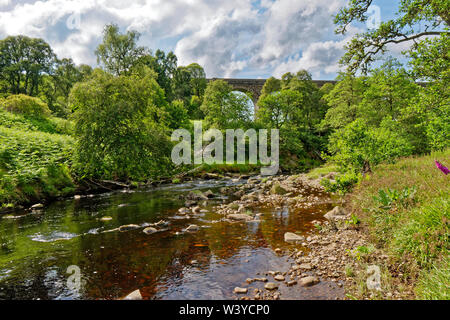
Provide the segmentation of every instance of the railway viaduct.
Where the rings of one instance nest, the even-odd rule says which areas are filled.
[[[212,78],[206,80],[208,81],[223,80],[232,86],[235,91],[239,91],[250,94],[252,100],[254,105],[256,106],[258,100],[261,94],[263,86],[267,79],[247,79],[225,78]],[[336,83],[336,81],[326,80],[312,80],[320,89],[324,84],[329,83]]]

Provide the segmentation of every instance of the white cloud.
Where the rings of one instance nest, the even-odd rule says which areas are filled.
[[[21,0],[5,11],[0,11],[0,38],[9,35],[24,34],[33,37],[41,37],[48,41],[60,57],[72,57],[76,63],[96,64],[94,50],[101,40],[103,26],[108,23],[115,22],[124,30],[136,30],[142,33],[141,43],[154,50],[158,48],[175,51],[181,64],[197,62],[204,66],[208,77],[231,77],[246,74],[266,76],[283,70],[296,71],[298,66],[308,69],[321,70],[324,75],[336,72],[335,57],[342,49],[342,40],[333,34],[332,16],[344,2],[343,0],[262,0],[258,2],[251,0],[138,0],[134,1],[112,0],[53,0],[41,1]],[[67,27],[67,19],[75,13],[80,15],[80,25],[72,30]],[[0,4],[9,4],[4,0],[0,0]]]

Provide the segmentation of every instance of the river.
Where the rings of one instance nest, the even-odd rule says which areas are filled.
[[[284,232],[300,232],[304,235],[317,233],[311,221],[323,219],[323,215],[332,205],[323,204],[300,210],[292,210],[288,208],[260,208],[261,219],[247,223],[232,223],[220,220],[224,217],[214,211],[213,206],[231,200],[226,196],[220,196],[203,204],[206,212],[188,218],[177,214],[179,208],[184,206],[185,201],[182,196],[192,190],[211,190],[217,194],[220,187],[242,184],[246,181],[218,180],[197,181],[142,190],[126,190],[53,202],[42,210],[18,212],[0,217],[0,299],[118,299],[139,288],[144,299],[234,299],[237,295],[233,293],[233,288],[245,286],[249,288],[249,293],[256,288],[262,289],[265,284],[258,282],[247,285],[245,279],[266,275],[268,270],[287,270],[294,260],[288,253],[295,247],[283,241]],[[342,289],[332,283],[325,280],[311,288],[280,286],[281,299],[331,299],[342,294]],[[80,269],[81,282],[79,287],[68,286],[69,265]],[[142,228],[162,220],[169,222],[168,227],[160,228],[157,233],[145,234]],[[127,224],[138,224],[140,228],[124,232],[120,232],[114,229]],[[201,227],[196,233],[184,231],[192,223]],[[112,217],[110,221],[101,221],[105,216]],[[276,248],[281,249],[281,253],[275,253]]]

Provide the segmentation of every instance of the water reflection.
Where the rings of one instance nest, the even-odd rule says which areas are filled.
[[[145,299],[233,299],[233,288],[244,284],[246,278],[271,270],[287,270],[292,261],[273,252],[275,247],[286,248],[290,246],[283,241],[284,232],[313,232],[312,220],[321,219],[311,212],[323,212],[330,208],[327,204],[305,210],[257,208],[257,213],[261,213],[260,222],[244,223],[231,223],[220,221],[222,216],[213,212],[212,207],[223,200],[208,201],[207,213],[188,219],[184,216],[173,219],[184,202],[179,195],[197,188],[216,191],[229,182],[196,182],[174,186],[165,186],[154,190],[110,193],[93,197],[56,202],[44,211],[27,214],[16,219],[0,219],[0,299],[117,299],[139,288]],[[324,283],[311,290],[287,287],[282,289],[282,298],[324,298],[332,294]],[[67,287],[67,266],[78,265],[81,271],[82,285],[78,292]],[[143,228],[164,219],[170,223],[166,230],[148,235],[142,232]],[[121,233],[115,229],[127,224],[137,224],[139,228]],[[200,226],[200,230],[194,233],[184,232],[185,228],[194,223]],[[254,283],[253,288],[263,284]],[[101,217],[112,217],[103,221]]]

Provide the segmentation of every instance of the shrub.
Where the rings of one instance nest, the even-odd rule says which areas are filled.
[[[17,95],[11,95],[9,96],[1,102],[2,106],[8,111],[13,113],[36,117],[45,117],[49,115],[50,111],[47,105],[43,101],[38,98],[28,96],[26,95],[21,94]]]
[[[136,75],[115,77],[98,70],[89,81],[76,84],[70,93],[70,101],[75,114],[75,129],[78,139],[76,144],[75,165],[79,172],[85,176],[124,180],[142,180],[165,173],[171,163],[170,158],[170,150],[171,144],[167,137],[167,130],[161,123],[164,118],[164,108],[166,104],[163,91],[155,81],[152,72],[141,76]]]
[[[0,203],[3,207],[9,203],[16,203],[29,202],[34,200],[38,200],[43,197],[53,197],[63,195],[71,192],[75,187],[69,172],[70,160],[71,160],[74,141],[70,136],[12,129],[0,126]]]

